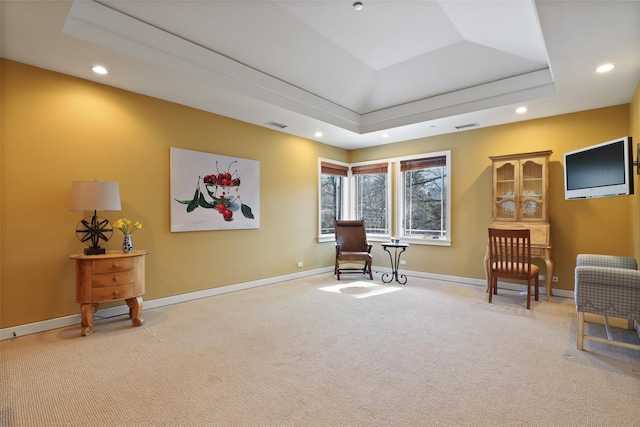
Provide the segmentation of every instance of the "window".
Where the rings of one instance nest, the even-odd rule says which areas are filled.
[[[348,166],[320,161],[320,192],[319,190],[320,198],[319,202],[320,212],[319,225],[320,223],[320,236],[334,234],[334,219],[338,219],[342,218],[344,201],[344,192],[346,180],[348,173]]]
[[[373,164],[354,166],[351,169],[354,183],[355,209],[355,219],[364,219],[366,227],[367,234],[384,235],[389,235],[388,198],[389,178],[387,162],[380,164]]]
[[[451,244],[451,220],[450,151],[439,152],[351,165],[319,158],[319,241],[328,241],[334,239],[334,219],[364,219],[368,237],[374,241],[386,240],[391,234],[411,243],[447,246]],[[392,199],[391,182],[395,185],[395,194]]]
[[[398,234],[405,239],[435,240],[450,244],[450,191],[449,162],[450,152],[443,152],[427,156],[422,156],[404,159],[399,162],[398,192],[399,196],[398,204],[399,216],[401,222]]]

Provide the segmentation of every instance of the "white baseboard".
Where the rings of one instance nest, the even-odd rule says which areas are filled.
[[[308,270],[286,275],[273,277],[247,282],[235,284],[167,297],[144,301],[144,310],[180,303],[222,294],[244,290],[323,273],[332,272],[334,267],[319,268],[321,269]],[[6,328],[0,329],[0,341],[17,337],[46,331],[81,324],[81,314],[77,314]],[[127,314],[129,310],[127,304],[100,309],[95,318],[107,318]]]
[[[247,282],[235,284],[167,297],[144,301],[144,310],[171,305],[208,297],[249,289],[281,282],[324,273],[332,272],[334,266],[322,268]],[[0,329],[0,340],[4,340],[22,336],[80,324],[81,320],[80,314],[76,314],[47,320]],[[486,287],[486,280],[421,272],[401,269],[400,274],[410,276]],[[127,314],[129,308],[125,305],[118,306],[101,309],[96,317],[107,318]],[[554,289],[553,295],[573,299],[573,291]],[[514,283],[501,283],[502,288],[517,290],[524,290],[524,287]],[[391,273],[390,268],[373,266],[372,271],[379,273]]]
[[[424,278],[436,280],[447,281],[485,287],[487,286],[487,281],[484,279],[480,279],[438,274],[402,269],[399,269],[399,274],[403,274],[407,276]],[[517,291],[526,291],[526,285],[522,285],[517,283],[505,282],[499,281],[499,287],[505,289]],[[574,295],[573,291],[552,288],[552,294],[559,297],[573,299]],[[372,268],[374,272],[390,273],[391,269],[387,267],[377,267],[375,266]],[[546,294],[546,286],[540,286],[539,289],[540,293],[544,295]]]

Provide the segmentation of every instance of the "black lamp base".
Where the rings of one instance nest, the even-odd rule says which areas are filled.
[[[84,254],[87,255],[97,255],[106,254],[106,249],[101,247],[89,247],[84,249]]]
[[[109,240],[113,232],[113,228],[108,220],[97,216],[94,210],[94,216],[85,218],[81,221],[76,228],[76,235],[80,241],[89,245],[84,251],[84,255],[99,255],[106,254],[106,249],[99,246],[101,241],[105,242]]]

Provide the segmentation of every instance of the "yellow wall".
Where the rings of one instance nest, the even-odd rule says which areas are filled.
[[[414,245],[406,252],[407,268],[466,277],[483,277],[482,260],[486,250],[487,228],[491,220],[491,163],[489,156],[546,150],[552,150],[549,169],[549,209],[553,250],[552,257],[555,262],[555,274],[560,280],[553,286],[561,289],[572,290],[576,254],[590,252],[628,255],[632,254],[630,202],[638,196],[588,200],[564,200],[563,154],[572,150],[627,135],[629,131],[629,105],[613,107],[421,139],[351,151],[348,159],[352,162],[449,149],[452,153],[452,248]]]
[[[76,239],[74,229],[85,214],[69,211],[70,181],[99,179],[119,182],[122,202],[122,212],[103,212],[99,214],[113,221],[123,217],[142,222],[144,227],[133,235],[134,248],[151,250],[146,262],[147,284],[146,300],[297,272],[297,261],[303,261],[306,270],[332,265],[333,246],[317,244],[317,160],[318,156],[346,160],[347,151],[190,108],[5,60],[2,64],[2,261],[2,279],[0,324],[2,328],[78,313],[79,305],[75,304],[74,263],[67,256],[83,251],[84,245]],[[258,160],[261,173],[261,222],[259,230],[248,230],[170,233],[170,147],[174,147]],[[123,238],[115,232],[105,247],[118,250]]]
[[[68,211],[70,181],[98,179],[120,182],[122,212],[104,212],[100,214],[113,221],[122,216],[143,222],[144,228],[134,234],[134,247],[152,251],[147,258],[147,300],[297,272],[296,261],[303,261],[305,270],[333,265],[333,243],[317,243],[317,157],[353,162],[447,149],[452,149],[453,244],[450,248],[413,245],[406,254],[408,270],[482,279],[486,232],[491,216],[491,186],[490,155],[551,149],[550,184],[550,210],[556,269],[560,288],[572,290],[575,255],[581,251],[631,255],[634,247],[631,236],[631,201],[637,201],[637,196],[585,201],[565,201],[562,189],[562,152],[629,134],[630,105],[626,105],[423,139],[350,152],[190,108],[5,60],[2,61],[1,85],[1,236],[0,328],[4,328],[79,313],[79,307],[74,301],[74,266],[68,254],[80,252],[84,246],[75,238],[74,228],[84,214]],[[169,147],[176,147],[261,161],[261,224],[258,230],[215,231],[184,233],[170,233]],[[375,244],[375,265],[387,266],[388,259]],[[106,248],[118,249],[122,238],[116,234]]]

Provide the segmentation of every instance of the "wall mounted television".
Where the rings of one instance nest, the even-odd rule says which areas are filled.
[[[614,140],[587,147],[564,154],[564,168],[565,200],[578,199],[598,198],[629,195],[634,193],[632,137],[623,137]]]

